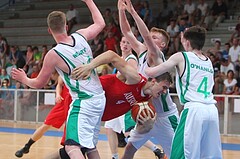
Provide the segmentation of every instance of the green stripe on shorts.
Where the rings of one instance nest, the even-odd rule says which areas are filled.
[[[185,159],[184,150],[184,130],[186,122],[187,115],[188,113],[188,109],[184,109],[181,115],[180,123],[179,124],[175,133],[172,145],[172,147],[170,159]]]

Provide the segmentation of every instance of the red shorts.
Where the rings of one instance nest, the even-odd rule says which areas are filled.
[[[69,106],[72,100],[70,94],[68,92],[67,87],[66,89],[64,85],[64,87],[62,91],[61,96],[65,99],[61,102],[56,104],[53,108],[49,113],[44,122],[44,124],[49,125],[53,126],[51,127],[60,128],[62,126],[65,121],[67,117]]]

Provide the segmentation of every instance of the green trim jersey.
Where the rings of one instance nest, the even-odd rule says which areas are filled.
[[[71,36],[73,40],[73,45],[70,45],[62,43],[57,44],[53,49],[65,62],[69,68],[70,71],[69,74],[64,72],[58,68],[56,67],[57,71],[64,81],[64,82],[68,88],[73,100],[76,99],[86,99],[90,98],[95,95],[98,95],[104,92],[97,74],[95,70],[93,70],[90,77],[86,80],[74,80],[70,78],[71,73],[73,69],[80,65],[82,65],[90,62],[93,58],[92,52],[90,47],[89,45],[83,36],[75,32],[75,33],[71,34]]]
[[[137,57],[133,54],[129,54],[125,59],[125,61],[127,61],[131,59],[132,59],[138,62],[138,61]]]
[[[153,98],[152,102],[155,107],[156,111],[160,116],[163,115],[170,113],[175,112],[177,111],[176,104],[173,102],[169,93],[169,90],[166,94],[162,94],[159,98]],[[144,69],[150,67],[147,60],[147,51],[146,51],[141,54],[140,53],[139,60],[139,65],[138,72],[144,76],[144,77],[149,78],[145,73]],[[162,60],[165,61],[165,59],[163,53],[162,54]],[[162,114],[163,113],[165,114]]]
[[[188,102],[199,102],[205,104],[215,104],[216,102],[213,97],[212,91],[214,84],[214,72],[212,64],[209,58],[205,60],[200,59],[199,57],[192,52],[182,52],[183,56],[185,60],[185,67],[182,75],[179,75],[177,71],[176,76],[176,86],[178,94],[181,104],[184,104]]]

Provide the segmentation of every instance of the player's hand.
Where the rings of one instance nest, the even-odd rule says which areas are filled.
[[[142,114],[141,114],[137,120],[137,125],[136,130],[139,131],[137,132],[141,134],[149,132],[153,127],[154,123],[156,119],[156,115],[153,116],[155,117],[151,117],[151,115],[150,111],[147,111],[147,114],[144,110]]]
[[[63,100],[65,99],[63,98],[59,95],[56,95],[55,102],[58,103],[59,103]]]
[[[71,79],[72,78],[76,80],[81,79],[85,80],[89,77],[90,77],[92,69],[91,68],[89,64],[85,64],[87,65],[81,65],[74,69],[73,70],[71,75]]]
[[[14,68],[12,68],[11,73],[12,78],[20,82],[25,84],[26,79],[27,81],[27,76],[24,70],[19,68],[20,69]]]
[[[125,10],[126,9],[126,5],[124,1],[125,0],[118,0],[118,9],[121,10]]]
[[[131,2],[131,0],[122,0],[124,1],[126,5],[125,6],[127,11],[131,14],[135,11],[135,10]]]

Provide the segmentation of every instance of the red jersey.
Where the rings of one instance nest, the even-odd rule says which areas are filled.
[[[133,85],[128,85],[121,81],[116,77],[116,74],[111,74],[109,75],[101,76],[100,79],[102,85],[105,92],[106,100],[106,104],[104,112],[102,119],[102,121],[106,121],[115,118],[124,114],[130,110],[132,105],[133,105],[138,102],[141,102],[146,101],[150,99],[150,95],[143,96],[142,91],[143,86],[145,85],[147,81],[145,77],[141,76],[142,80],[138,83]]]

